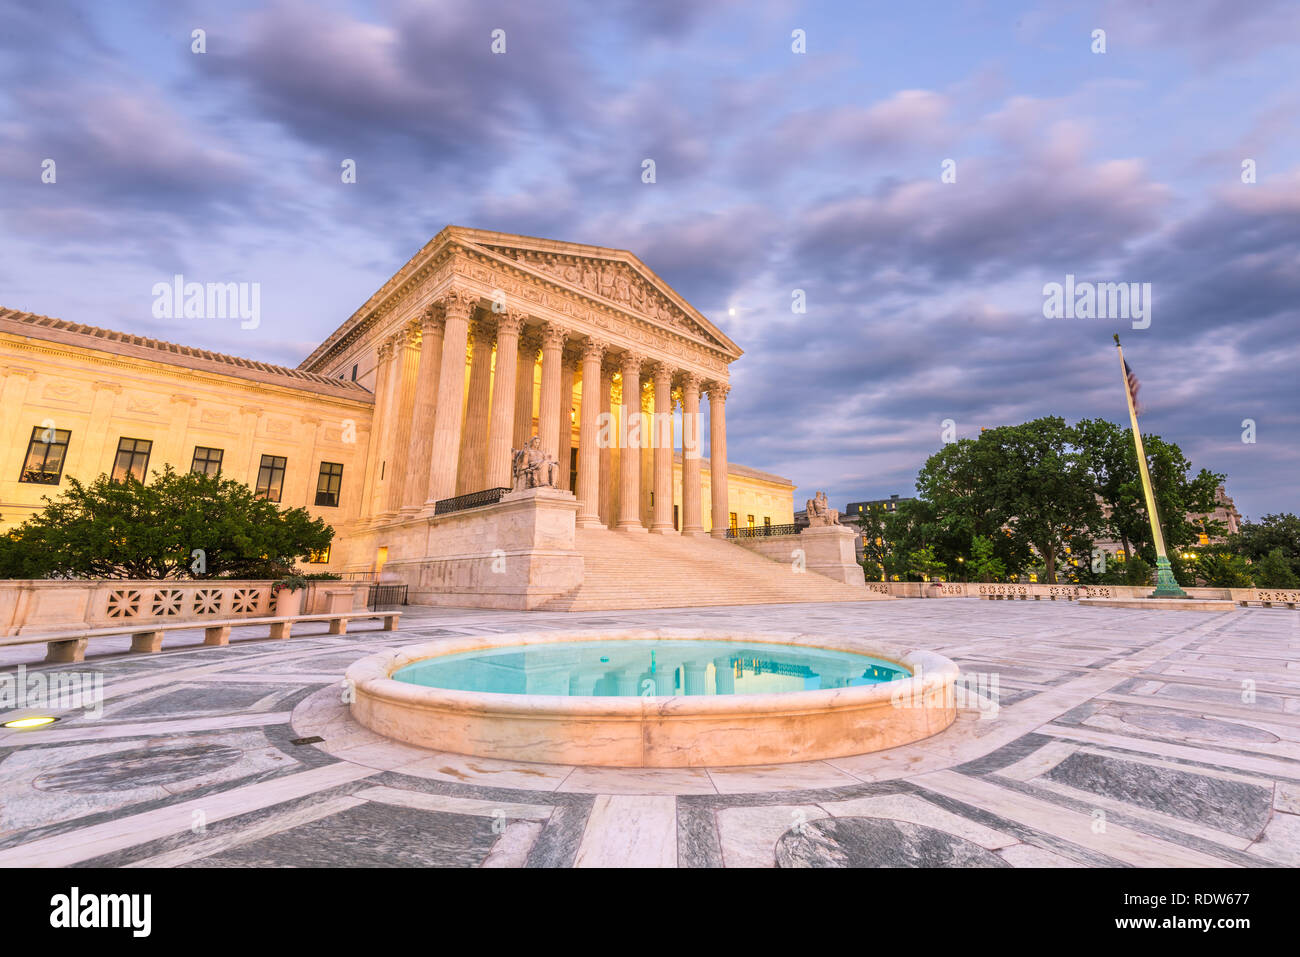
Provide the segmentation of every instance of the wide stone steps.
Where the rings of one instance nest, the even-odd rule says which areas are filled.
[[[619,532],[606,529],[578,529],[575,544],[584,557],[584,582],[576,589],[541,606],[542,610],[575,611],[770,603],[858,601],[880,600],[885,597],[811,572],[796,573],[790,564],[773,561],[734,543],[716,539]]]

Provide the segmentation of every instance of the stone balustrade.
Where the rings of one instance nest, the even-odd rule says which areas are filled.
[[[876,593],[905,598],[981,598],[991,600],[1059,600],[1072,601],[1082,598],[1144,598],[1150,595],[1154,585],[1096,585],[1024,583],[898,582],[868,581],[867,588]],[[1184,589],[1191,598],[1213,600],[1231,600],[1241,606],[1254,605],[1296,607],[1300,602],[1300,590],[1245,588],[1188,587]]]
[[[328,610],[329,591],[352,591],[352,607],[363,607],[369,582],[313,580],[300,593],[292,612],[283,610],[289,603],[273,594],[274,581],[224,580],[163,581],[153,580],[106,580],[84,581],[42,580],[0,580],[0,636],[13,636],[31,632],[83,627],[100,628],[135,622],[150,624],[194,621],[196,626],[209,619],[254,618],[283,613],[316,613]],[[281,590],[280,596],[294,594]]]

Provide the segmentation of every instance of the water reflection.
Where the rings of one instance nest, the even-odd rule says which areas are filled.
[[[778,644],[705,641],[591,641],[509,647],[447,656],[410,665],[394,674],[395,679],[432,687],[502,693],[616,697],[777,693],[868,685],[910,676],[901,666],[864,655]]]

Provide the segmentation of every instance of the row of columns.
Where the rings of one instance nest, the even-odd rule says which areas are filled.
[[[651,533],[673,533],[673,382],[680,382],[683,417],[682,534],[703,534],[699,444],[701,391],[709,396],[713,534],[722,537],[728,525],[725,401],[729,387],[658,359],[650,365],[655,411],[652,417],[641,412],[642,368],[651,357],[631,350],[618,351],[591,336],[576,336],[549,320],[526,327],[527,315],[512,309],[475,320],[480,298],[473,293],[453,288],[412,323],[381,342],[376,380],[374,446],[366,477],[372,516],[380,519],[419,512],[457,494],[511,485],[511,449],[522,447],[532,433],[534,366],[540,348],[541,378],[536,429],[544,449],[559,460],[562,487],[568,487],[572,426],[568,416],[574,383],[574,366],[564,362],[564,348],[570,339],[581,348],[579,363],[582,384],[575,486],[579,527],[601,525],[601,503],[612,481],[609,443],[601,443],[600,415],[609,413],[614,368],[622,375],[621,431],[619,473],[617,477],[619,507],[609,524],[626,531],[647,531],[641,517],[641,447],[653,448]]]

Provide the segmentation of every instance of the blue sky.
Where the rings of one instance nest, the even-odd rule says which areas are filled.
[[[1111,335],[1118,330],[1143,385],[1144,429],[1179,443],[1195,465],[1223,472],[1242,512],[1300,511],[1300,192],[1300,5],[1290,2],[906,3],[902,4],[589,0],[533,4],[422,2],[8,2],[0,20],[0,305],[294,366],[446,223],[631,249],[741,345],[728,411],[730,457],[793,478],[804,496],[825,487],[834,503],[905,493],[951,418],[959,435],[1042,416],[1125,418]],[[246,331],[233,320],[155,320],[151,287],[177,273],[196,281],[261,283],[262,325]],[[1043,284],[1078,279],[1152,283],[1152,323],[1141,331],[1118,319],[1044,319]],[[342,159],[357,161],[357,184],[340,183]],[[494,28],[506,30],[506,54],[489,52]],[[656,160],[657,183],[641,183],[642,159]],[[207,53],[190,52],[193,29],[207,31]],[[57,183],[40,182],[43,159],[57,161]],[[808,312],[791,313],[791,290],[805,290]],[[943,160],[956,160],[956,183],[939,181]],[[806,31],[807,53],[792,53],[792,30]],[[1092,30],[1106,30],[1106,53],[1092,53]],[[1242,160],[1255,160],[1257,182],[1242,183]],[[1242,443],[1243,419],[1255,420],[1256,442]]]

